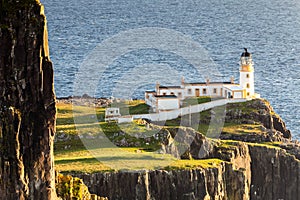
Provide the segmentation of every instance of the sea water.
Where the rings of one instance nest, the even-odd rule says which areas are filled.
[[[239,71],[239,58],[245,46],[252,53],[255,64],[255,90],[264,98],[268,99],[275,110],[283,119],[296,138],[300,139],[300,108],[299,104],[300,92],[299,86],[300,82],[300,2],[296,0],[246,0],[242,1],[230,0],[154,0],[148,1],[142,0],[53,0],[48,1],[42,0],[47,15],[51,58],[54,64],[55,74],[55,89],[58,97],[74,95],[73,84],[76,80],[76,76],[85,61],[96,47],[107,41],[113,42],[112,37],[145,28],[173,31],[187,37],[192,40],[203,48],[199,54],[205,53],[205,58],[209,57],[218,73],[209,76],[212,81],[217,80],[229,81],[232,75],[238,83]],[[145,48],[136,48],[116,56],[105,71],[99,72],[96,66],[92,73],[99,77],[98,83],[95,94],[99,97],[108,97],[119,94],[113,92],[118,85],[128,85],[136,83],[130,96],[134,98],[143,98],[143,90],[154,89],[155,83],[158,79],[162,84],[180,84],[180,79],[183,75],[188,82],[202,82],[208,76],[197,74],[190,61],[182,56],[175,52],[157,48],[151,44]],[[138,81],[146,78],[147,82]],[[123,82],[133,79],[128,84]],[[146,44],[152,41],[141,41]],[[211,71],[208,65],[206,71]],[[142,42],[133,40],[129,42]],[[113,48],[110,53],[115,53]],[[178,42],[175,37],[174,43]]]

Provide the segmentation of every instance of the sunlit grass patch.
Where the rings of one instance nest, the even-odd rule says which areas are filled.
[[[223,127],[223,133],[230,134],[261,134],[265,132],[263,126],[258,124],[231,124]]]
[[[103,171],[135,170],[152,170],[163,169],[167,170],[182,169],[211,168],[217,167],[224,161],[217,159],[191,160],[179,160],[168,154],[162,154],[155,152],[148,152],[138,148],[98,148],[100,149],[74,151],[70,152],[71,151],[62,152],[55,155],[55,165],[57,170],[61,172],[87,172],[89,173]]]
[[[225,161],[218,159],[204,159],[200,160],[177,160],[173,162],[168,166],[163,169],[170,170],[185,169],[189,169],[206,168],[215,168],[219,166],[220,166],[221,163],[225,162]]]
[[[160,168],[167,166],[176,159],[170,155],[166,154],[160,154],[156,152],[148,152],[138,148],[111,148],[102,148],[86,150],[72,151],[61,152],[55,154],[55,161],[56,169],[62,172],[72,171],[87,172],[92,172],[112,170],[138,170],[145,169],[152,170]]]

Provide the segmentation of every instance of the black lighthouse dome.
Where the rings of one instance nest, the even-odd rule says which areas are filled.
[[[247,48],[244,48],[244,52],[242,53],[241,57],[252,57],[251,53],[248,52]]]

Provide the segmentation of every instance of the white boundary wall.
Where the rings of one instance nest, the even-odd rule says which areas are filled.
[[[245,102],[249,100],[247,99],[219,99],[221,100],[217,100],[205,103],[190,106],[170,111],[166,111],[158,113],[145,114],[137,115],[133,115],[131,116],[133,120],[136,119],[141,119],[143,118],[148,119],[152,121],[163,121],[175,119],[181,116],[189,114],[198,113],[216,107],[228,104],[229,103],[234,103]]]

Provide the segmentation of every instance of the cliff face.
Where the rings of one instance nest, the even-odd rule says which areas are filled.
[[[248,145],[239,141],[231,146],[226,146],[220,147],[216,153],[216,156],[226,160],[219,165],[207,168],[142,171],[107,172],[90,174],[72,174],[82,179],[92,193],[108,197],[108,199],[121,200],[129,199],[152,200],[158,200],[163,199],[167,200],[218,199],[238,200],[243,199],[263,200],[264,199],[300,199],[300,181],[300,161],[293,156],[286,153],[286,151],[279,148],[270,147],[252,144]]]
[[[252,200],[275,199],[300,199],[300,161],[296,159],[294,155],[287,154],[285,150],[279,149],[272,149],[264,147],[249,146],[251,158],[252,158],[251,169],[252,174],[251,187],[251,192],[250,196]]]
[[[202,169],[178,170],[173,170],[169,171],[163,170],[136,172],[115,172],[99,173],[88,175],[81,174],[83,175],[76,174],[82,179],[92,192],[108,197],[108,199],[125,199],[133,199],[146,200],[154,199],[158,200],[163,199],[167,200],[186,199],[225,199],[228,197],[232,197],[232,199],[246,199],[244,188],[244,177],[243,173],[233,170],[232,165],[223,162],[221,165],[214,168]],[[235,188],[229,187],[229,183],[233,183]],[[240,188],[238,190],[232,191],[237,188]]]
[[[0,1],[0,189],[1,199],[55,199],[54,171],[53,164],[53,141],[55,130],[55,98],[53,86],[53,70],[49,55],[46,22],[43,7],[37,0],[26,0],[22,1],[10,0]]]

